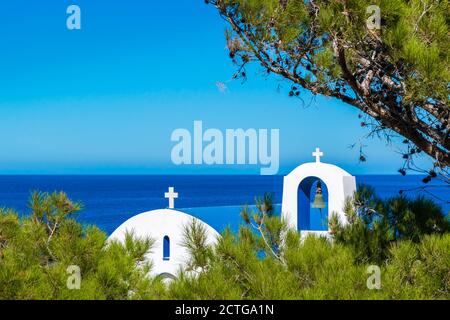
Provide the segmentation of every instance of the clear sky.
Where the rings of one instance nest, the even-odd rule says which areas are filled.
[[[288,98],[289,84],[276,78],[264,79],[257,68],[248,71],[249,79],[243,84],[239,81],[228,82],[235,69],[228,57],[224,36],[225,23],[213,8],[200,0],[154,1],[126,0],[1,0],[0,8],[0,173],[67,174],[145,173],[174,174],[207,173],[259,173],[258,166],[176,166],[171,163],[170,152],[175,143],[170,140],[171,132],[178,128],[192,129],[194,120],[202,120],[204,127],[224,130],[228,128],[275,128],[280,130],[280,173],[285,173],[304,161],[312,161],[311,153],[317,145],[325,152],[324,161],[337,164],[355,174],[374,173],[395,173],[401,165],[401,158],[394,149],[377,140],[365,140],[368,163],[358,163],[358,150],[348,148],[368,132],[360,127],[356,109],[334,100],[317,97],[307,109],[300,100]],[[82,11],[82,30],[69,31],[66,27],[66,9],[71,4],[78,4]],[[216,86],[217,81],[226,82],[228,89],[222,93]],[[309,104],[312,95],[302,91],[303,100]]]

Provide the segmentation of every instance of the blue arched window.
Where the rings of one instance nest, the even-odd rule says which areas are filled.
[[[320,179],[314,176],[310,176],[301,181],[298,190],[298,220],[297,226],[298,230],[324,231],[328,230],[328,192],[327,185]],[[322,209],[313,208],[312,205],[316,197],[317,188],[319,180],[321,183],[321,187],[322,197],[326,206]]]
[[[165,236],[163,240],[163,260],[169,260],[170,258],[170,240],[168,236]]]

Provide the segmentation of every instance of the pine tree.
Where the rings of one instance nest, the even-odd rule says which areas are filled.
[[[300,96],[300,87],[320,95],[336,98],[357,108],[367,119],[361,124],[371,129],[371,134],[383,135],[389,141],[393,133],[404,137],[409,146],[403,157],[408,160],[422,150],[433,159],[437,168],[447,168],[450,164],[450,110],[449,106],[450,60],[450,2],[446,0],[376,0],[369,2],[362,0],[215,0],[208,2],[213,4],[231,27],[226,33],[230,57],[239,66],[235,77],[247,77],[246,66],[254,62],[259,63],[268,74],[276,74],[288,80],[292,85],[289,96]]]
[[[31,212],[24,216],[8,209],[0,209],[0,300],[5,299],[450,299],[450,233],[444,229],[438,230],[422,220],[404,219],[404,213],[409,211],[435,209],[435,205],[420,200],[410,200],[406,206],[379,200],[370,189],[361,188],[361,193],[354,197],[353,209],[346,208],[352,223],[334,233],[335,241],[310,236],[302,240],[297,230],[289,230],[274,209],[269,195],[256,199],[255,209],[243,211],[244,223],[236,234],[226,229],[215,246],[205,243],[205,230],[195,220],[184,229],[184,244],[191,254],[191,260],[186,271],[177,274],[177,278],[168,283],[150,275],[151,262],[144,259],[145,253],[152,249],[152,239],[138,239],[132,234],[127,235],[124,243],[106,242],[106,234],[95,227],[81,226],[72,217],[82,205],[72,201],[63,193],[35,193],[30,202]],[[366,285],[368,266],[377,261],[382,274],[382,290],[369,290]],[[373,222],[383,218],[379,211],[390,209],[385,216],[391,230],[398,229],[398,236],[386,238],[384,233],[376,230]],[[81,271],[81,285],[79,289],[68,288],[68,267],[76,265]],[[415,214],[411,216],[430,217],[433,226],[437,220],[435,214]],[[400,217],[393,225],[390,216]],[[380,255],[383,250],[383,259],[376,260]],[[244,215],[252,211],[252,217]]]
[[[0,209],[0,300],[5,299],[123,299],[156,298],[162,294],[163,287],[160,281],[147,276],[152,264],[144,261],[144,255],[151,247],[154,242],[150,239],[137,239],[131,234],[127,235],[125,243],[107,242],[105,233],[93,226],[82,226],[72,218],[82,208],[81,204],[70,200],[64,192],[51,194],[35,192],[31,197],[29,205],[31,211],[22,216],[10,209]],[[69,278],[75,274],[70,270],[79,270],[80,286],[68,286]]]

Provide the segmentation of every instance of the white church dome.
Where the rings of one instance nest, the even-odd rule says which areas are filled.
[[[171,209],[159,209],[142,213],[132,217],[119,226],[111,235],[108,240],[115,240],[123,242],[125,238],[125,234],[132,231],[136,237],[149,237],[155,240],[155,245],[146,256],[148,260],[153,262],[152,275],[163,275],[167,277],[174,277],[189,259],[189,252],[181,245],[183,241],[183,227],[192,223],[193,218],[202,225],[206,231],[208,244],[214,244],[220,236],[218,232],[210,226],[201,220],[183,212]]]

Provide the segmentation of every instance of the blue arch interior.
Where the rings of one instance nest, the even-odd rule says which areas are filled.
[[[297,226],[299,230],[328,231],[328,192],[326,184],[320,179],[316,177],[308,177],[301,182],[298,189]],[[311,208],[311,205],[314,200],[318,180],[321,181],[323,198],[326,204],[326,207],[322,209]]]
[[[170,258],[170,240],[168,236],[165,236],[163,240],[163,260],[169,260]]]

